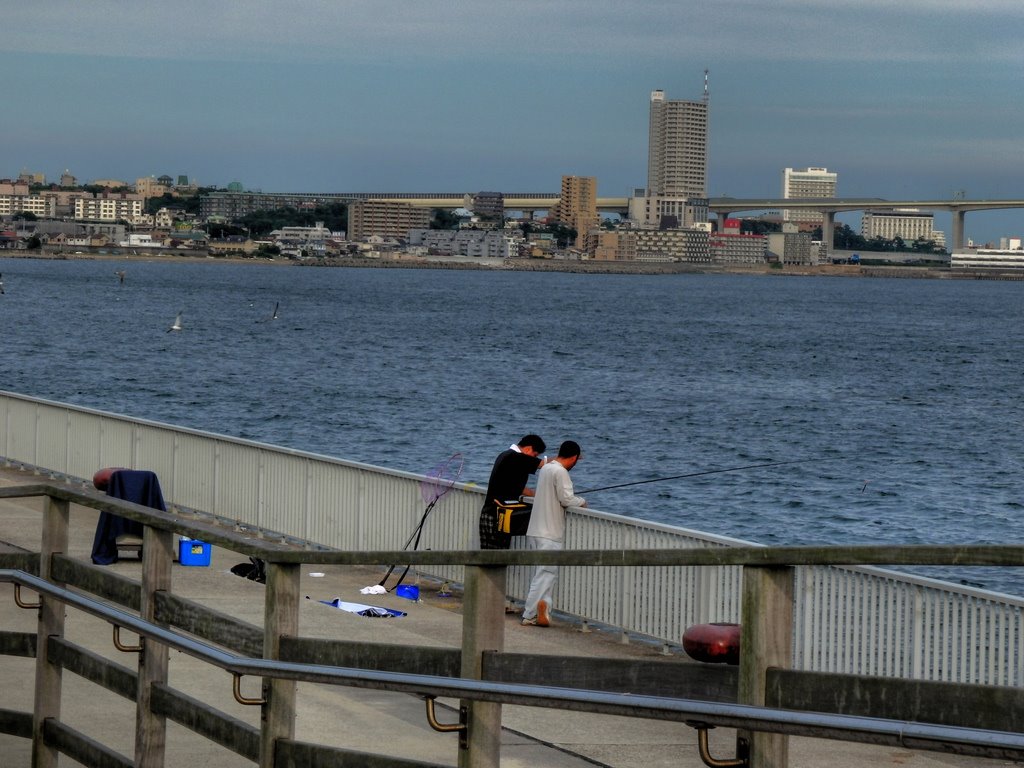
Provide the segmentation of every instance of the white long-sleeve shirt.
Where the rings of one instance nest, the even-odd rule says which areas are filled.
[[[564,540],[565,528],[565,511],[568,507],[585,505],[585,499],[575,495],[569,473],[556,459],[546,464],[539,470],[532,510],[527,535],[559,541]]]

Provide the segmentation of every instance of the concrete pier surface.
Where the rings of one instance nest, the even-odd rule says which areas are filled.
[[[684,724],[507,705],[503,709],[502,765],[514,768],[609,766],[616,768],[699,768],[697,732]],[[458,648],[462,637],[460,594],[434,582],[419,581],[420,600],[415,602],[391,594],[362,595],[360,589],[380,582],[384,569],[367,567],[303,566],[299,625],[302,636],[382,643]],[[422,700],[406,694],[315,684],[299,684],[296,723],[296,739],[451,766],[457,764],[457,734],[434,732],[428,725]],[[209,567],[173,565],[174,593],[261,627],[265,586],[232,574],[230,568],[248,558],[214,547]],[[661,645],[623,644],[618,632],[596,630],[584,633],[573,622],[561,621],[549,628],[523,627],[518,613],[508,613],[504,646],[508,652],[665,660]],[[903,768],[959,768],[1016,763],[805,738],[790,738],[790,768],[847,768],[855,766],[899,766]],[[63,677],[62,718],[71,726],[129,757],[134,753],[134,704],[65,670]],[[256,727],[261,709],[234,701],[231,675],[171,650],[170,685]],[[196,735],[184,727],[168,721],[166,764],[168,768],[253,766],[251,762]],[[40,550],[42,499],[0,501],[0,551]],[[136,657],[114,649],[110,624],[69,609],[65,634],[69,639],[128,668],[135,668]],[[34,660],[0,655],[0,709],[32,712]],[[72,505],[69,555],[88,562],[97,516],[95,510]],[[4,631],[35,632],[37,612],[16,607],[11,584],[0,584],[0,626]],[[31,750],[29,740],[0,734],[0,768],[29,768]],[[336,609],[319,601],[336,599],[404,610],[403,617],[371,618]],[[710,732],[711,754],[719,760],[734,757],[735,733],[727,728]],[[40,477],[12,469],[0,469],[1,486],[39,483]],[[129,556],[108,567],[115,573],[139,580],[142,562]],[[443,723],[457,721],[457,701],[438,701],[437,719]],[[242,696],[259,696],[260,679],[242,678]],[[682,664],[696,663],[680,653],[670,657]],[[135,637],[125,631],[120,642],[134,644]],[[79,764],[61,755],[61,767]]]

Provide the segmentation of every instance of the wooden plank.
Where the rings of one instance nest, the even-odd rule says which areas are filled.
[[[125,667],[94,652],[76,645],[62,638],[51,637],[48,642],[49,654],[53,663],[131,701],[135,701],[137,693],[137,671]]]
[[[615,659],[541,654],[515,654],[485,651],[482,656],[482,680],[551,686],[736,703],[738,670],[735,666],[698,663],[686,660]],[[460,676],[461,654],[460,649],[287,637],[281,640],[281,659],[285,661],[391,672],[456,677]]]
[[[281,660],[287,661],[403,673],[459,677],[462,652],[458,649],[321,639],[286,637],[281,639]]]
[[[484,653],[483,679],[498,682],[516,683],[701,700],[734,704],[737,700],[738,667],[719,664],[706,664],[682,660],[618,659],[526,654]]]
[[[772,707],[899,720],[1018,733],[1024,732],[1024,688],[901,679],[779,669],[768,671],[767,705]]]
[[[259,759],[260,740],[259,729],[224,713],[205,703],[163,684],[154,684],[150,703],[153,711],[180,724],[205,738],[255,762]],[[230,685],[229,678],[225,676],[225,683]]]
[[[138,582],[110,571],[104,566],[98,566],[68,557],[64,555],[54,556],[54,579],[91,594],[101,597],[118,605],[138,611],[141,604],[141,586]]]
[[[38,575],[39,571],[39,553],[19,552],[0,552],[0,568],[5,569],[20,570],[33,575]]]
[[[289,740],[278,741],[277,757],[273,768],[308,768],[312,766],[319,768],[447,768],[444,764],[430,763],[369,753],[322,746],[308,743]]]
[[[23,712],[5,709],[0,709],[0,733],[2,733],[27,739],[31,739],[32,735],[32,723],[33,717],[31,712]]]
[[[134,768],[132,760],[90,738],[61,722],[49,718],[43,725],[43,736],[47,745],[89,768]]]
[[[0,655],[31,658],[36,657],[37,639],[36,633],[31,633],[0,631]]]
[[[168,592],[155,595],[155,613],[156,621],[185,631],[196,636],[229,649],[241,655],[254,658],[263,658],[263,628],[257,626]]]

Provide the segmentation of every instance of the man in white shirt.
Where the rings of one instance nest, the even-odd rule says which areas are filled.
[[[570,507],[586,507],[586,500],[575,495],[569,473],[581,457],[581,450],[578,443],[570,440],[562,443],[556,458],[543,466],[539,471],[527,536],[527,542],[530,548],[536,550],[560,550],[564,548],[566,510]],[[522,625],[549,626],[554,585],[557,579],[558,565],[538,565],[530,585],[522,620]]]

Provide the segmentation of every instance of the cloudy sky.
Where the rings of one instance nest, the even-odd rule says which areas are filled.
[[[39,0],[5,7],[0,49],[5,105],[0,126],[0,178],[29,170],[55,178],[67,168],[81,180],[186,174],[203,184],[224,185],[232,181],[264,191],[556,191],[562,174],[597,176],[600,195],[621,196],[645,182],[649,91],[663,88],[668,98],[701,98],[705,68],[711,71],[710,195],[779,196],[783,167],[824,166],[839,173],[840,195],[893,198],[1023,198],[1024,80],[1024,4],[1018,0],[718,0],[709,3],[690,0],[516,0],[296,0],[278,3],[232,0],[127,3],[123,0]],[[967,236],[983,240],[1024,233],[1024,212],[967,215]]]

